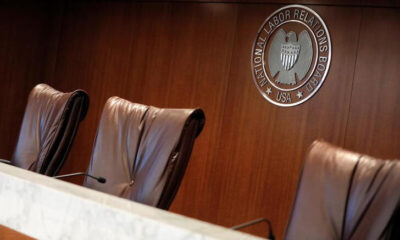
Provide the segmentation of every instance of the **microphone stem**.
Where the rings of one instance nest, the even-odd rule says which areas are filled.
[[[260,218],[242,224],[231,227],[232,230],[236,230],[244,228],[261,222],[266,222],[269,228],[269,234],[268,239],[273,240],[275,240],[275,237],[273,233],[272,226],[271,222],[268,219],[264,218]]]
[[[95,179],[97,179],[92,176],[91,176],[84,172],[76,172],[78,173],[74,173],[62,175],[54,176],[53,178],[57,179],[66,177],[70,177],[83,175],[91,177]]]
[[[62,175],[55,176],[52,178],[58,179],[66,177],[70,177],[83,175],[89,177],[98,181],[98,182],[103,184],[106,183],[106,179],[102,177],[96,177],[89,174],[85,172],[76,172],[78,173],[74,173]]]

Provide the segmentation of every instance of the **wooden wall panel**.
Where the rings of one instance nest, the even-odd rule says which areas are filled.
[[[220,180],[216,180],[217,185],[222,185],[218,201],[217,219],[218,223],[228,226],[265,215],[272,220],[278,236],[282,235],[288,218],[304,154],[310,143],[319,137],[343,146],[356,54],[356,50],[360,19],[360,11],[351,9],[330,7],[313,7],[324,19],[330,30],[333,41],[333,59],[329,75],[321,89],[311,100],[297,107],[289,108],[279,108],[266,101],[258,92],[253,82],[250,69],[250,54],[255,35],[259,27],[268,15],[280,6],[271,6],[245,5],[240,7],[232,60],[231,70],[225,110],[223,116],[222,133],[219,139],[224,142],[214,160],[219,163],[216,171]],[[260,234],[265,231],[262,225],[249,231]],[[343,29],[348,22],[355,23]]]
[[[220,4],[206,5],[190,4],[186,5],[174,4],[173,9],[174,40],[171,46],[175,52],[169,56],[170,70],[169,75],[165,76],[169,84],[165,90],[168,94],[164,104],[158,103],[170,107],[200,107],[206,112],[206,125],[201,135],[197,140],[187,172],[186,176],[191,176],[191,181],[184,181],[170,210],[180,213],[209,221],[215,221],[217,210],[216,201],[221,191],[220,179],[217,167],[219,160],[215,159],[216,152],[224,142],[220,140],[220,133],[222,126],[222,120],[221,116],[226,106],[225,97],[229,81],[229,74],[236,22],[237,6]],[[150,91],[143,91],[147,94],[151,95]]]
[[[130,65],[131,54],[137,49],[135,36],[138,32],[139,23],[136,19],[141,15],[140,5],[133,10],[128,2],[76,2],[72,1],[66,3],[58,44],[54,44],[53,52],[56,52],[56,64],[47,66],[54,68],[46,71],[54,72],[52,82],[55,88],[65,91],[69,91],[80,88],[88,92],[90,97],[90,106],[86,119],[82,122],[68,160],[63,168],[62,173],[86,170],[88,166],[95,134],[103,106],[108,97],[118,95],[125,98],[128,91],[139,87],[144,78],[137,78],[131,79],[132,69]],[[132,100],[138,101],[140,98],[133,94]],[[81,182],[83,178],[75,178],[73,182]]]
[[[400,83],[399,79],[400,73],[399,65],[400,61],[400,46],[398,43],[400,39],[399,22],[400,24],[400,9],[363,9],[363,16],[362,29],[360,35],[360,39],[351,105],[349,122],[346,137],[346,147],[380,157],[387,158],[400,158]]]
[[[229,70],[236,20],[236,7],[223,5],[173,4],[129,4],[125,2],[118,4],[103,3],[90,3],[68,4],[63,28],[60,40],[54,84],[57,88],[64,89],[84,88],[92,98],[88,116],[82,124],[72,151],[62,172],[68,172],[86,169],[88,165],[97,124],[104,104],[108,97],[115,95],[137,102],[163,107],[202,107],[207,114],[207,124],[202,135],[195,147],[200,149],[192,154],[193,167],[188,168],[188,175],[193,175],[196,179],[203,178],[212,186],[212,179],[208,176],[213,169],[213,162],[203,161],[213,155],[218,139],[217,135],[221,125],[220,114],[223,110]],[[188,205],[193,197],[192,189],[197,188],[207,191],[207,186],[201,181],[190,181],[188,186],[183,184],[181,189],[189,189],[178,196],[176,202],[194,209]],[[198,208],[198,214],[213,214],[212,211],[205,212]],[[192,170],[200,175],[192,174]],[[82,179],[75,180],[78,184]]]
[[[48,12],[51,5],[45,2],[38,3],[35,1],[2,1],[0,4],[0,72],[1,76],[0,101],[0,133],[1,137],[0,144],[0,158],[10,159],[14,150],[23,116],[24,111],[29,93],[35,84],[43,81],[42,76],[44,65],[44,57],[46,50],[46,44],[51,26],[48,24],[51,18]]]
[[[294,4],[313,5],[336,6],[341,6],[364,7],[400,7],[400,0],[174,0],[174,2],[193,2],[216,3],[229,3],[252,4]],[[145,2],[167,2],[171,0],[139,0]]]

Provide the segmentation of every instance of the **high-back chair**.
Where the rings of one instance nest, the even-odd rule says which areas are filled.
[[[400,239],[400,162],[394,160],[390,161],[377,159],[364,155],[344,150],[324,142],[317,141],[312,144],[306,157],[298,188],[293,210],[288,226],[285,240],[366,240],[389,239]]]
[[[18,140],[11,162],[15,166],[30,170],[50,176],[57,174],[64,162],[68,154],[80,122],[85,116],[87,112],[89,100],[87,93],[81,90],[77,90],[73,92],[63,93],[56,90],[45,84],[39,84],[33,88],[30,94],[24,116]]]
[[[108,181],[104,184],[87,177],[83,183],[87,187],[149,205],[164,209],[168,209],[178,189],[188,163],[195,139],[200,134],[205,122],[205,117],[202,109],[164,109],[133,103],[117,97],[111,97],[106,103],[100,120],[89,168],[87,174],[104,177]]]

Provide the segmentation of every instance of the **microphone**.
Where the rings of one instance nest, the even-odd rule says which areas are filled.
[[[106,178],[102,177],[96,177],[85,172],[76,172],[78,173],[67,174],[63,175],[55,176],[52,178],[59,179],[67,177],[79,176],[83,175],[94,179],[98,181],[98,182],[103,184],[106,183]]]
[[[271,240],[275,240],[275,235],[273,233],[272,225],[270,221],[266,218],[260,218],[242,224],[231,227],[232,230],[236,230],[250,226],[261,222],[266,222],[268,226],[269,230],[269,234],[268,239]]]

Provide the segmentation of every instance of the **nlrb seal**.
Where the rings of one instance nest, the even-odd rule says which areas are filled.
[[[325,24],[318,14],[309,8],[299,5],[290,5],[279,9],[270,15],[259,29],[253,46],[251,58],[251,64],[254,81],[260,93],[270,102],[276,105],[286,107],[297,105],[306,101],[316,93],[323,83],[325,79],[329,69],[331,58],[331,42],[328,30]]]

